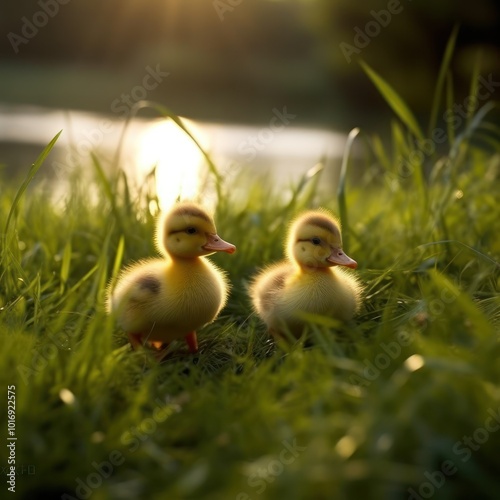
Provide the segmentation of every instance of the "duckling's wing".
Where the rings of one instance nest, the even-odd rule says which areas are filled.
[[[159,279],[155,275],[151,274],[146,274],[138,277],[136,283],[137,288],[142,292],[151,294],[155,295],[159,293],[161,288],[161,283]]]
[[[127,268],[121,275],[115,288],[112,292],[111,303],[111,308],[114,310],[124,308],[122,307],[136,309],[155,300],[162,291],[161,272],[161,263],[157,261],[141,261]]]
[[[264,270],[256,277],[250,289],[250,292],[254,306],[258,313],[265,316],[275,308],[276,301],[280,296],[280,291],[284,288],[287,278],[291,271],[289,263],[279,263]]]

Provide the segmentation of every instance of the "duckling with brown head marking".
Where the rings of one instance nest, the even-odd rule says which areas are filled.
[[[329,316],[344,321],[350,320],[359,309],[362,287],[358,280],[348,272],[344,271],[341,267],[356,268],[358,264],[343,252],[340,226],[337,220],[325,210],[303,212],[290,226],[286,244],[286,260],[270,266],[257,275],[250,288],[250,293],[255,310],[271,331],[277,333],[286,329],[298,336],[303,330],[304,322],[297,313],[303,312]]]
[[[122,272],[114,289],[108,291],[108,311],[115,314],[120,325],[125,331],[133,348],[148,343],[158,347],[173,340],[185,338],[191,353],[198,350],[196,330],[213,321],[227,302],[229,283],[224,273],[205,257],[218,251],[232,253],[236,250],[235,246],[223,240],[218,236],[213,220],[203,208],[191,203],[179,203],[158,222],[155,239],[158,249],[163,255],[165,259],[151,259],[137,262]]]

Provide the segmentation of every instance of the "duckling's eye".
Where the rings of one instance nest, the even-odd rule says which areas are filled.
[[[189,234],[195,234],[197,232],[196,228],[192,227],[188,227],[186,230],[186,233]]]
[[[313,237],[311,240],[311,242],[315,245],[320,245],[321,241],[319,237]]]

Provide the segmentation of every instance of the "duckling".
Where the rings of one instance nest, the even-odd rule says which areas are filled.
[[[147,343],[160,350],[166,342],[185,338],[190,352],[198,352],[196,330],[214,321],[228,299],[229,283],[224,273],[205,257],[216,252],[234,253],[236,249],[234,245],[223,240],[218,236],[212,217],[200,206],[190,203],[178,203],[169,212],[158,220],[155,236],[156,247],[163,257],[139,261],[122,272],[113,290],[108,290],[107,310],[116,315],[119,324],[127,334],[133,349]]]
[[[259,273],[251,284],[249,291],[255,311],[266,324],[271,333],[277,334],[286,330],[298,337],[303,330],[304,322],[297,313],[304,312],[329,316],[344,321],[350,320],[358,310],[360,305],[362,286],[354,276],[343,270],[340,266],[355,269],[357,262],[345,254],[342,249],[342,242],[339,222],[325,209],[304,212],[291,224],[288,234],[286,246],[286,260],[270,266]]]

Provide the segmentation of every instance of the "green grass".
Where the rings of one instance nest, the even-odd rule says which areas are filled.
[[[136,196],[122,171],[108,177],[98,157],[88,163],[94,173],[91,180],[73,176],[65,205],[50,203],[51,186],[4,183],[0,204],[1,249],[0,284],[1,378],[6,407],[8,385],[16,385],[16,465],[25,466],[16,486],[19,498],[80,498],[105,499],[408,499],[410,488],[427,499],[497,498],[500,432],[489,418],[500,411],[500,294],[499,136],[482,109],[462,129],[454,131],[447,150],[426,155],[410,169],[401,167],[401,159],[409,156],[422,132],[398,96],[393,109],[400,107],[402,122],[393,122],[391,145],[376,137],[364,137],[370,148],[362,174],[355,183],[346,155],[338,195],[318,181],[321,171],[299,181],[294,189],[286,192],[265,182],[252,182],[245,172],[226,183],[213,173],[219,196],[215,218],[221,235],[238,246],[236,255],[213,257],[229,274],[233,287],[230,302],[216,322],[199,332],[200,354],[188,355],[182,344],[174,344],[171,357],[159,366],[146,352],[132,352],[124,336],[103,310],[105,287],[123,264],[154,254],[152,235],[158,201],[150,179]],[[341,215],[350,255],[361,264],[357,272],[366,287],[362,312],[351,325],[339,325],[328,318],[312,317],[307,338],[276,346],[252,312],[246,291],[250,277],[263,265],[281,257],[284,232],[289,219],[305,207],[326,206]],[[387,99],[394,99],[395,91],[369,68]],[[49,146],[32,168],[30,177],[41,167]],[[112,472],[105,463],[100,476],[93,465],[113,461]],[[6,436],[6,414],[2,411],[2,436]],[[80,481],[90,484],[90,490],[77,489]]]

